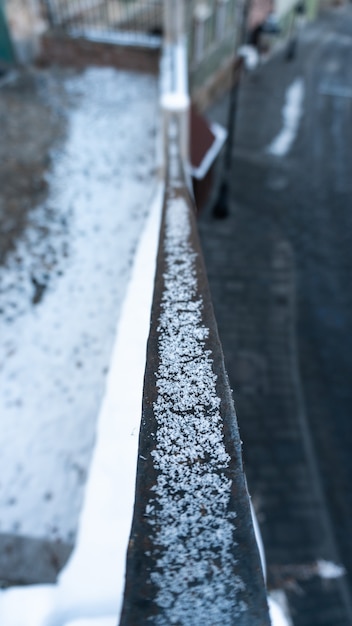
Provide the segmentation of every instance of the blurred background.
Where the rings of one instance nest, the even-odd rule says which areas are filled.
[[[352,457],[352,339],[352,298],[350,286],[352,263],[352,6],[347,2],[276,0],[213,0],[186,2],[189,85],[192,102],[191,161],[200,235],[227,371],[234,394],[249,489],[260,526],[266,554],[268,587],[287,603],[290,622],[296,626],[350,626],[352,622]],[[146,220],[158,175],[157,146],[160,120],[158,105],[159,60],[163,31],[163,1],[121,0],[1,0],[0,5],[0,377],[0,580],[3,588],[54,581],[73,550],[114,337],[137,245]],[[216,139],[218,127],[226,131],[210,157],[205,156]]]

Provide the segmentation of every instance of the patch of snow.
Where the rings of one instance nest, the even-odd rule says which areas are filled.
[[[162,95],[161,102],[161,107],[167,111],[176,112],[182,112],[188,110],[190,105],[190,99],[188,95],[183,93],[175,92],[167,92]]]
[[[258,66],[259,62],[259,55],[258,51],[255,46],[247,44],[241,46],[238,50],[237,54],[244,59],[246,69],[252,71]]]
[[[296,137],[298,130],[299,122],[303,112],[303,108],[304,92],[305,92],[303,79],[297,78],[288,89],[286,93],[285,103],[282,114],[283,118],[283,128],[277,136],[271,143],[267,149],[267,153],[280,157],[285,156],[289,151]]]
[[[330,579],[342,577],[346,572],[344,567],[336,564],[332,562],[324,560],[317,560],[317,572],[320,577],[326,579]]]
[[[187,38],[185,35],[180,35],[178,42],[174,45],[175,51],[174,65],[175,71],[175,91],[181,94],[189,94],[188,79],[188,61]],[[178,12],[181,13],[181,8]]]
[[[73,543],[82,501],[85,482],[94,444],[97,417],[102,399],[116,322],[125,293],[137,244],[149,209],[155,184],[155,137],[157,114],[157,82],[155,78],[116,70],[95,68],[67,80],[66,88],[75,105],[68,115],[67,141],[53,156],[53,169],[48,175],[49,194],[44,204],[30,212],[28,227],[0,271],[2,314],[0,318],[0,359],[2,390],[0,398],[1,432],[1,453],[0,532]]]
[[[111,626],[116,624],[123,594],[126,552],[128,543],[134,502],[134,494],[146,346],[149,331],[150,313],[162,200],[161,187],[156,198],[136,256],[132,277],[122,309],[110,366],[106,390],[99,417],[97,439],[83,505],[75,551],[59,578],[58,584],[11,588],[0,592],[0,622],[2,626]]]
[[[271,621],[272,626],[293,626],[292,620],[289,616],[287,607],[287,603],[285,594],[281,591],[274,591],[276,592],[271,592],[268,596],[269,613]]]
[[[151,582],[157,587],[156,603],[163,609],[154,622],[160,626],[172,624],[232,625],[235,615],[245,610],[247,606],[237,597],[245,585],[233,570],[233,547],[236,543],[235,536],[234,513],[228,511],[232,481],[225,475],[230,460],[224,446],[221,415],[219,410],[220,400],[216,392],[216,377],[213,371],[211,353],[204,347],[209,331],[202,323],[203,300],[198,294],[195,260],[196,256],[189,243],[190,229],[188,207],[181,197],[169,201],[166,214],[165,250],[166,258],[165,284],[158,327],[160,363],[156,374],[158,397],[154,405],[154,412],[158,425],[153,462],[158,474],[153,496],[146,507],[145,514],[153,532],[157,559],[156,569],[150,573]]]
[[[212,9],[205,3],[200,3],[195,7],[194,14],[195,19],[199,20],[200,21],[204,21],[210,18],[212,14]]]

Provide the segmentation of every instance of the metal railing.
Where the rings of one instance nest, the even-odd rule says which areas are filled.
[[[159,46],[161,41],[163,10],[163,0],[42,0],[43,8],[51,28],[62,31],[70,35],[105,39],[124,44]]]
[[[188,33],[188,52],[190,85],[192,94],[199,89],[203,90],[208,81],[216,80],[217,73],[232,63],[239,36],[239,26],[241,19],[243,0],[208,0],[204,2],[193,2],[187,27]]]
[[[134,514],[127,558],[126,585],[120,626],[146,623],[161,626],[172,624],[208,626],[270,626],[264,582],[253,527],[241,455],[241,445],[233,402],[226,373],[197,232],[194,203],[188,189],[181,153],[179,114],[170,112],[167,123],[166,184],[145,375]]]
[[[71,35],[112,41],[118,43],[135,45],[160,46],[163,29],[165,6],[177,16],[177,11],[165,0],[41,0],[43,11],[51,28]],[[195,72],[198,67],[214,57],[218,60],[225,54],[233,53],[234,45],[233,39],[237,21],[237,6],[241,0],[190,0],[184,6],[188,47],[190,72]]]
[[[126,582],[120,626],[143,624],[166,626],[173,624],[203,626],[270,626],[265,588],[242,462],[241,444],[232,396],[226,372],[197,231],[194,201],[188,183],[185,138],[189,101],[184,79],[186,54],[180,54],[185,39],[181,30],[165,22],[168,59],[163,67],[168,68],[162,98],[165,188],[145,372],[134,513],[127,557]]]

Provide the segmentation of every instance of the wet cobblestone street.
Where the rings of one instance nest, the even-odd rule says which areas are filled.
[[[351,180],[351,100],[346,93],[352,82],[351,68],[352,38],[347,34],[352,22],[351,7],[341,7],[325,14],[300,36],[297,59],[286,63],[283,50],[242,80],[233,163],[233,178],[229,218],[215,222],[209,207],[200,218],[200,230],[217,320],[237,410],[249,487],[258,516],[266,550],[269,586],[286,589],[295,626],[348,626],[351,622],[352,543],[350,529],[352,509],[351,421],[352,403],[351,386],[352,370],[351,349],[352,305],[349,285],[352,265]],[[296,79],[302,79],[304,87],[303,113],[296,138],[289,152],[281,157],[269,154],[268,147],[282,126],[282,112],[287,91]],[[345,577],[327,580],[318,576],[314,564],[320,559],[341,564],[348,570]],[[214,120],[226,124],[227,101],[223,99],[208,112]]]

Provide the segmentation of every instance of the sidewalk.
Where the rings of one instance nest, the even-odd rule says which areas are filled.
[[[347,81],[340,50],[349,55],[352,46],[345,33],[352,19],[350,6],[329,13],[302,33],[298,46],[298,57],[291,63],[285,62],[282,50],[255,72],[244,76],[241,87],[231,186],[230,216],[222,221],[214,220],[209,207],[201,217],[199,226],[217,320],[239,421],[248,483],[260,524],[266,551],[269,588],[286,591],[294,626],[348,626],[352,620],[349,577],[341,576],[342,568],[333,568],[333,563],[349,570],[348,531],[341,533],[336,516],[343,513],[334,504],[332,483],[345,512],[351,511],[347,478],[352,468],[343,463],[351,437],[342,416],[340,422],[346,433],[346,446],[333,434],[331,418],[327,414],[322,395],[330,383],[311,365],[319,359],[319,347],[329,335],[330,328],[321,331],[318,346],[308,345],[310,334],[305,306],[311,290],[304,281],[313,280],[318,268],[313,264],[314,246],[319,256],[323,282],[327,268],[334,267],[334,252],[327,243],[331,230],[322,231],[320,248],[316,239],[323,217],[341,206],[350,206],[351,196],[344,167],[348,145],[347,138],[338,155],[330,152],[339,174],[333,177],[327,152],[317,153],[317,141],[329,134],[332,123],[318,112],[317,88],[327,75]],[[208,112],[212,119],[226,126],[227,100],[223,99]],[[333,187],[338,179],[344,186],[343,198],[336,188],[321,205],[323,184]],[[320,291],[321,301],[312,304],[311,316],[324,305],[324,292]],[[317,133],[309,145],[313,114]],[[327,278],[337,285],[342,277],[332,273]],[[335,129],[341,122],[341,117],[334,117]],[[332,367],[340,368],[335,354]],[[320,394],[313,397],[314,385]],[[351,411],[346,399],[344,410]],[[333,455],[337,463],[330,464]]]

